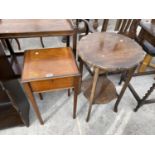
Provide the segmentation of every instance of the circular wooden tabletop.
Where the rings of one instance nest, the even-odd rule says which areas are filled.
[[[143,60],[145,53],[139,44],[137,44],[134,40],[127,37],[126,36],[114,33],[106,32],[97,32],[86,36],[85,38],[81,39],[78,45],[77,51],[82,60],[91,65],[97,67],[108,70],[127,69],[128,69],[137,65]]]

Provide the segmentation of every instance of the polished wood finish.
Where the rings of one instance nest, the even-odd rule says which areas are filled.
[[[31,81],[41,80],[46,79],[50,79],[62,76],[63,75],[64,77],[70,75],[68,76],[78,75],[79,73],[79,72],[75,63],[73,60],[74,60],[74,56],[73,56],[70,48],[47,48],[45,49],[37,49],[26,51],[24,61],[24,65],[22,77],[22,82]]]
[[[71,77],[65,77],[68,75],[63,76],[66,78],[62,79],[58,79],[60,78],[56,79],[45,80],[41,81],[43,80],[32,81],[31,84],[32,90],[36,92],[42,92],[46,91],[45,92],[52,89],[61,89],[68,88],[72,87],[74,83],[74,79]],[[71,74],[70,76],[72,76]]]
[[[26,92],[30,100],[36,114],[41,124],[43,124],[43,121],[37,105],[35,99],[33,95],[33,92],[39,93],[44,92],[51,91],[59,89],[63,89],[74,88],[74,101],[73,118],[76,118],[77,97],[79,86],[80,78],[80,74],[75,61],[71,48],[65,48],[56,48],[40,49],[30,50],[25,52],[24,67],[23,69],[22,80],[21,80],[24,86]]]
[[[86,89],[84,93],[85,95],[90,97],[89,99],[90,103],[86,120],[88,122],[89,120],[92,107],[92,103],[93,103],[96,97],[97,83],[100,70],[105,71],[103,72],[108,73],[108,71],[117,71],[119,70],[124,71],[128,71],[127,77],[124,85],[117,99],[114,110],[116,113],[118,105],[126,89],[136,68],[136,67],[143,58],[144,56],[144,52],[140,45],[139,45],[133,40],[123,35],[118,34],[114,33],[102,32],[97,32],[86,36],[86,37],[79,42],[77,50],[81,60],[85,62],[94,68],[94,78],[92,83],[91,92],[89,91],[91,90]],[[97,96],[97,97],[101,98],[105,101],[109,101],[115,98],[117,95],[116,91],[113,85],[110,80],[107,81],[104,79],[106,82],[102,85],[104,86],[108,85],[108,89],[105,88],[105,92],[108,93],[107,90],[109,91],[109,95],[108,95],[104,98],[105,97]],[[80,64],[81,68],[84,65]],[[102,86],[100,83],[100,87]]]

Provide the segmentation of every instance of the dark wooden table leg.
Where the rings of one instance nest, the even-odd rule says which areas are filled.
[[[70,89],[68,89],[68,98],[70,95]]]
[[[122,74],[121,72],[121,75],[120,80],[118,84],[121,85],[124,80],[125,77],[127,73],[126,72],[125,70]]]
[[[79,56],[79,61],[80,65],[79,63],[79,68],[81,75],[82,78],[83,72],[83,62]]]
[[[118,105],[126,89],[127,88],[130,81],[132,77],[132,76],[134,73],[137,67],[138,66],[134,67],[129,70],[128,69],[126,80],[125,78],[125,82],[121,91],[118,97],[114,107],[114,112],[117,112]]]
[[[22,84],[24,85],[25,92],[26,92],[29,98],[31,104],[35,112],[38,119],[39,119],[41,125],[42,124],[43,125],[44,124],[42,118],[38,107],[34,97],[33,94],[32,90],[31,92],[31,88],[29,84],[30,83],[26,83]]]
[[[90,97],[90,101],[89,105],[88,114],[86,120],[88,122],[90,118],[91,108],[92,110],[92,105],[94,100],[96,88],[96,86],[99,74],[99,68],[95,68],[95,72],[93,81],[91,93]]]
[[[137,112],[140,107],[142,106],[141,102],[138,102],[138,104],[134,110],[134,112]]]
[[[74,55],[76,58],[76,53],[77,41],[77,29],[76,29],[73,36],[73,49]]]
[[[70,47],[70,36],[67,36],[66,39],[67,39],[66,44],[67,47]]]
[[[138,111],[139,108],[144,105],[147,98],[148,98],[155,88],[155,83],[154,83],[147,92],[141,100],[139,101],[137,106],[134,110],[135,112]]]
[[[77,118],[76,117],[77,105],[77,99],[79,88],[79,84],[80,78],[78,77],[75,78],[74,87],[74,100],[73,113],[73,119]]]
[[[21,48],[19,40],[16,38],[15,39],[15,40],[18,46],[18,49],[21,50]]]
[[[42,93],[39,93],[39,96],[40,100],[43,100],[43,96]]]
[[[79,64],[79,68],[81,76],[79,84],[79,93],[81,93],[82,80],[83,72],[83,62],[81,58],[80,57],[78,58]]]
[[[19,73],[21,73],[21,69],[17,59],[14,51],[9,41],[9,39],[5,39],[6,44],[8,49],[9,49],[11,56],[13,59],[16,65],[18,72]]]
[[[108,26],[109,20],[110,19],[104,19],[102,26],[102,30],[100,31],[105,32],[106,31]]]
[[[43,37],[40,37],[40,41],[43,48],[45,47],[43,40]]]

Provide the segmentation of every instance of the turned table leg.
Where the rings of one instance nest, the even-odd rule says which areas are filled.
[[[42,118],[38,107],[34,97],[33,94],[33,92],[32,91],[29,83],[24,83],[23,86],[24,84],[24,88],[27,94],[31,104],[34,110],[36,115],[40,122],[40,124],[44,125],[42,124],[44,124]]]
[[[114,108],[114,112],[117,112],[117,109],[120,101],[123,96],[126,89],[127,88],[130,81],[132,77],[132,76],[134,73],[137,67],[138,66],[134,67],[129,70],[128,69],[126,80],[125,78],[125,82],[122,89],[121,90],[121,91],[116,101]]]
[[[155,83],[153,83],[153,84],[143,97],[138,103],[137,107],[134,109],[135,112],[138,111],[139,108],[144,105],[147,98],[148,98],[155,88]]]
[[[97,82],[99,74],[99,68],[95,68],[95,72],[93,81],[91,93],[90,97],[90,101],[89,105],[88,114],[86,120],[88,122],[90,118],[91,108],[92,110],[92,105],[94,100],[96,87]]]

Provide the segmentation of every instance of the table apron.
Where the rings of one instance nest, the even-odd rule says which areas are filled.
[[[30,85],[33,92],[42,92],[49,91],[57,89],[62,89],[74,87],[75,79],[80,77],[64,77],[66,78],[51,79],[50,80],[36,81],[30,82]]]
[[[55,36],[72,36],[76,33],[73,31],[69,32],[56,32],[42,33],[29,33],[15,34],[0,34],[0,38],[2,39],[13,38],[23,38],[38,37],[48,37],[52,36],[50,37]]]

